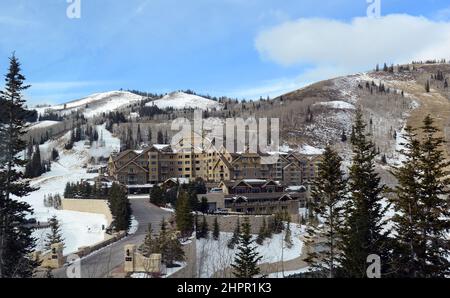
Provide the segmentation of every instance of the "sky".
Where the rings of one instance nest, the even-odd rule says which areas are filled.
[[[26,95],[30,105],[60,103],[81,98],[93,93],[123,89],[132,89],[160,93],[189,89],[201,94],[251,99],[277,96],[323,79],[370,70],[378,63],[405,63],[413,60],[450,58],[450,3],[446,0],[281,0],[137,0],[117,1],[105,0],[0,0],[0,73],[6,73],[9,58],[12,52],[20,59],[27,82],[32,85]],[[381,11],[369,9],[373,1],[380,1]],[[80,3],[80,11],[75,5],[74,1]]]

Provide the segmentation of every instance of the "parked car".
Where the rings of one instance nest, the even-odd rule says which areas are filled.
[[[223,193],[223,189],[219,188],[212,188],[210,191],[210,193]]]

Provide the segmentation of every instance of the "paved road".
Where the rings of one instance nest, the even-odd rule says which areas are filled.
[[[81,278],[107,278],[112,270],[121,265],[124,261],[124,246],[128,244],[141,244],[143,241],[147,232],[148,224],[151,223],[154,231],[159,228],[163,216],[167,218],[172,214],[152,205],[148,201],[148,199],[134,199],[130,200],[134,216],[139,223],[138,229],[136,233],[96,252],[82,259],[81,264]],[[53,271],[53,275],[57,278],[66,278],[66,267],[58,270]]]

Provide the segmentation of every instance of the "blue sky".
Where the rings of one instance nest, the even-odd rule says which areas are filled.
[[[378,21],[366,22],[366,0],[137,0],[118,1],[104,0],[81,0],[81,19],[69,19],[66,14],[67,0],[1,0],[0,5],[0,72],[5,73],[7,66],[7,58],[14,50],[21,61],[28,80],[33,86],[27,95],[30,103],[57,103],[79,98],[93,93],[124,88],[163,93],[188,88],[207,94],[252,98],[269,95],[275,96],[312,82],[334,76],[368,69],[378,62],[404,63],[411,58],[441,55],[447,51],[450,55],[450,15],[450,5],[447,0],[412,1],[408,0],[381,0],[382,18]],[[426,41],[428,45],[412,51],[415,41],[404,36],[430,32],[434,33]],[[364,38],[368,31],[377,41],[373,44]],[[435,30],[447,36],[442,40],[435,35]],[[382,43],[393,41],[388,48]],[[436,45],[434,39],[440,40]]]

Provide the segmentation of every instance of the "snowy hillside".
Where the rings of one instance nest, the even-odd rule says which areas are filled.
[[[104,231],[102,231],[102,225],[107,225],[107,221],[105,216],[97,214],[75,212],[45,207],[43,201],[45,196],[51,194],[58,194],[63,195],[66,183],[69,182],[74,182],[95,177],[98,174],[88,174],[86,169],[82,166],[87,164],[92,157],[108,157],[111,152],[120,148],[120,141],[112,136],[103,126],[97,126],[98,133],[102,136],[103,142],[94,142],[92,148],[86,148],[83,141],[74,144],[73,150],[67,151],[62,148],[70,137],[70,132],[58,139],[47,142],[39,147],[43,158],[48,158],[51,153],[52,148],[57,148],[59,152],[60,156],[59,160],[52,163],[51,171],[44,174],[40,177],[31,180],[31,186],[40,188],[33,192],[27,197],[21,199],[31,205],[34,210],[34,214],[32,217],[41,222],[45,222],[55,214],[61,223],[62,233],[65,240],[65,248],[64,253],[67,254],[77,251],[79,247],[91,245],[104,240]],[[37,230],[32,235],[37,238],[37,250],[41,249],[48,231],[44,230]]]
[[[215,108],[220,109],[222,105],[217,102],[206,98],[195,95],[189,94],[182,92],[175,92],[169,94],[165,96],[161,99],[147,103],[146,106],[156,106],[161,109],[171,108],[178,109],[197,109],[206,110]]]
[[[107,113],[140,101],[144,98],[141,96],[128,92],[120,91],[110,91],[112,92],[98,93],[94,94],[81,99],[58,105],[42,108],[37,108],[38,114],[43,114],[47,111],[59,112],[63,115],[70,113],[73,111],[82,111],[86,118],[91,118],[102,113]]]

